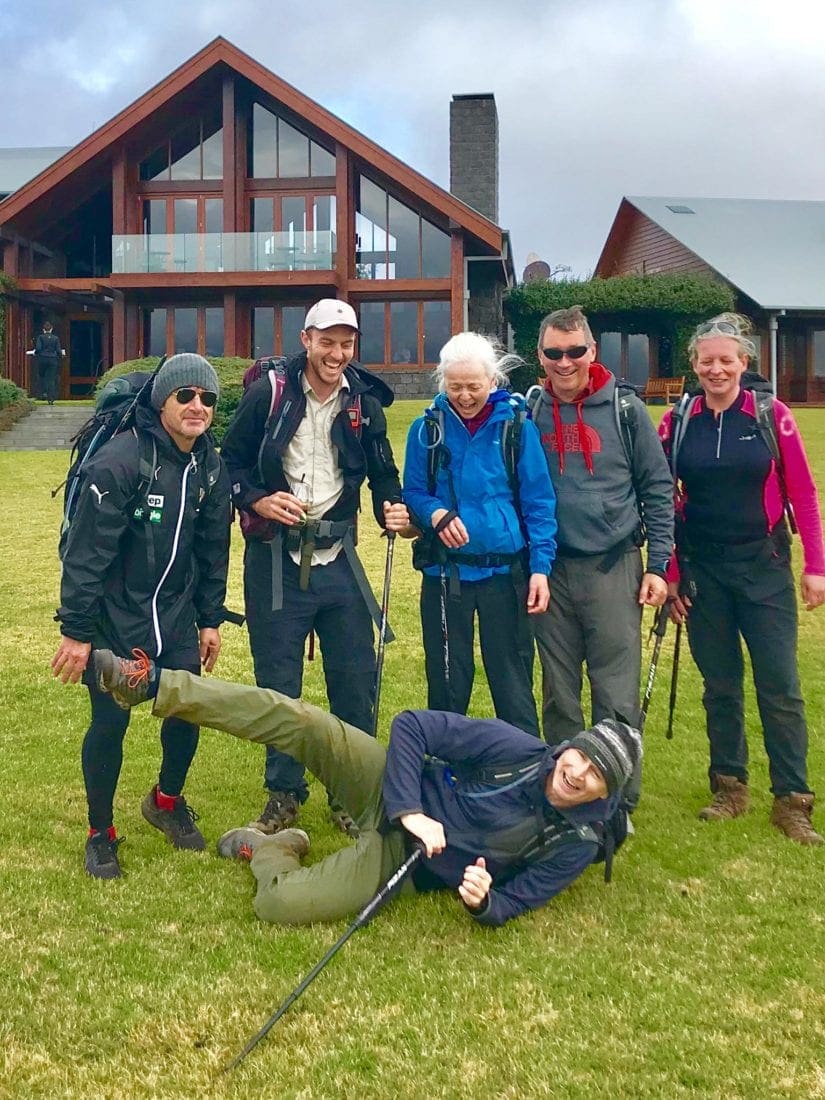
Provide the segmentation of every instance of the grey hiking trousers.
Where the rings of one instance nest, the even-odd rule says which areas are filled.
[[[376,739],[314,706],[267,689],[200,678],[184,672],[162,670],[153,709],[155,716],[174,716],[288,753],[307,767],[352,816],[361,831],[359,839],[313,865],[303,868],[294,854],[277,844],[277,835],[268,838],[257,848],[250,864],[258,884],[254,907],[261,920],[297,925],[356,915],[405,859],[404,831],[388,827],[382,795],[386,750]],[[412,884],[406,880],[401,891],[413,891]]]

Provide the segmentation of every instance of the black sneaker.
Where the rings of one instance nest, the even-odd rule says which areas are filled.
[[[93,659],[96,680],[100,691],[111,693],[117,704],[125,710],[148,700],[157,680],[157,670],[153,661],[140,649],[132,649],[135,660],[119,657],[108,649],[94,650]]]
[[[277,791],[272,791],[265,807],[259,818],[249,823],[249,827],[257,830],[268,835],[272,835],[290,827],[298,820],[300,805],[298,798],[293,792]]]
[[[199,816],[186,802],[182,795],[175,798],[175,806],[173,810],[163,809],[157,805],[155,798],[155,787],[144,798],[141,805],[142,815],[149,823],[164,833],[175,848],[191,850],[204,850],[206,846],[205,839],[195,824]]]
[[[100,879],[114,879],[122,876],[117,853],[117,849],[121,841],[120,839],[110,840],[106,832],[98,832],[88,837],[85,848],[85,856],[84,865],[86,873],[92,877]]]

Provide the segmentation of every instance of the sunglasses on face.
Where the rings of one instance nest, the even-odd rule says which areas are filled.
[[[569,359],[578,359],[584,356],[589,349],[589,345],[579,345],[568,348],[548,347],[542,348],[542,354],[550,360],[559,361],[566,355]]]
[[[214,407],[217,401],[217,395],[215,392],[206,390],[199,393],[194,388],[188,387],[179,388],[175,393],[176,400],[179,404],[184,405],[191,403],[196,397],[200,397],[201,404],[206,408],[210,408]]]
[[[725,321],[711,321],[699,325],[696,330],[696,336],[698,337],[709,333],[715,331],[726,335],[739,336],[740,334],[738,327],[733,323]]]

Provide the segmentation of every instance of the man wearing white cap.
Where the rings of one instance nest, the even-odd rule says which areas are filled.
[[[245,524],[245,603],[257,684],[296,698],[301,696],[304,643],[313,629],[319,637],[330,709],[339,718],[361,729],[372,729],[375,661],[372,622],[379,611],[355,552],[355,523],[363,481],[368,480],[376,522],[390,531],[404,530],[410,522],[401,498],[399,478],[386,433],[385,409],[394,398],[388,386],[353,360],[359,322],[350,304],[326,298],[309,308],[301,338],[305,351],[284,363],[279,383],[265,375],[247,388],[224,439],[222,455],[228,467],[236,506],[254,520]],[[293,825],[308,792],[302,763],[268,746],[265,785],[270,797],[255,827],[270,834]],[[346,832],[354,829],[346,810],[335,806],[332,818]]]

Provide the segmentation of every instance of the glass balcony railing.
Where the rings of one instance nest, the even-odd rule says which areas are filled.
[[[233,272],[248,271],[286,271],[331,270],[335,261],[335,234],[331,231],[318,230],[303,233],[283,232],[125,235],[115,235],[112,239],[112,274]]]

